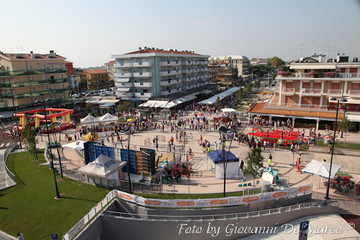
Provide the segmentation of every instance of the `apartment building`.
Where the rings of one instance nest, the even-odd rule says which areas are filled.
[[[27,108],[35,106],[34,102],[37,100],[45,100],[49,98],[58,104],[69,100],[69,92],[68,81],[66,77],[67,69],[65,66],[65,58],[57,54],[52,50],[47,54],[31,53],[4,53],[0,51],[0,111],[10,111]]]
[[[109,80],[108,72],[106,70],[102,69],[87,69],[89,70],[85,70],[80,74],[80,78],[82,78],[86,79],[87,83],[87,89],[95,90],[102,89],[109,87],[111,87],[112,84],[111,83]]]
[[[216,63],[217,62],[224,62],[230,64],[231,64],[232,67],[237,68],[238,73],[238,77],[243,76],[248,74],[248,69],[250,65],[250,61],[249,60],[246,56],[236,55],[230,55],[228,56],[223,56],[213,57],[209,58],[209,63],[212,64]]]
[[[344,55],[338,55],[337,58],[326,60],[325,56],[320,54],[309,57],[303,58],[290,64],[290,68],[293,72],[285,72],[279,71],[276,79],[279,83],[279,87],[269,102],[255,104],[250,111],[250,115],[259,115],[283,117],[287,117],[305,123],[311,123],[318,128],[323,128],[327,124],[333,124],[336,117],[337,100],[331,99],[344,99],[345,102],[340,101],[339,112],[339,119],[343,118],[344,114],[351,120],[355,122],[360,122],[360,63],[356,57],[350,61],[349,57]]]
[[[115,81],[115,87],[117,87],[117,96],[124,100],[141,101],[145,101],[151,98],[170,98],[176,94],[180,95],[186,91],[209,84],[210,78],[208,64],[208,56],[195,53],[192,51],[179,51],[175,49],[166,50],[155,48],[149,48],[145,47],[133,52],[111,56],[116,59],[116,63],[113,65]]]
[[[213,63],[209,63],[209,65],[211,76],[211,82],[219,83],[225,85],[229,85],[233,84],[237,81],[238,77],[238,70],[235,66],[234,68],[230,63],[222,62],[211,62]]]

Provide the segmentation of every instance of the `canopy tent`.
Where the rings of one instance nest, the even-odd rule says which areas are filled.
[[[99,122],[99,119],[98,118],[93,116],[90,114],[89,114],[84,118],[80,119],[80,123],[83,124],[90,124]]]
[[[108,186],[118,186],[120,183],[119,173],[119,169],[123,168],[127,163],[123,161],[117,161],[107,156],[101,154],[98,158],[84,166],[78,169],[79,172],[87,176],[89,181],[99,185]]]
[[[109,113],[106,113],[106,114],[100,117],[99,120],[99,121],[104,122],[116,122],[118,121],[118,117],[114,116]]]
[[[201,104],[214,104],[216,101],[218,97],[221,100],[231,95],[240,89],[240,87],[234,87],[232,88],[227,90],[219,94],[217,94],[210,98],[202,101],[198,103]]]
[[[328,178],[329,176],[329,174],[330,164],[328,163],[315,160],[313,160],[304,167],[306,168],[303,168],[303,172],[307,172],[306,173],[318,175],[324,178]],[[341,167],[340,165],[332,164],[331,174],[330,179],[334,178],[337,173],[340,169]]]
[[[238,177],[239,175],[239,158],[229,151],[226,151],[218,150],[207,155],[213,162],[215,166],[215,178],[220,179],[224,178],[224,171],[225,173],[224,164],[224,160],[225,158],[226,168],[226,178],[231,178]],[[222,155],[224,151],[225,155]]]
[[[191,94],[189,95],[175,99],[171,101],[167,100],[166,101],[162,100],[149,100],[146,102],[139,105],[139,107],[151,107],[164,108],[168,109],[183,103],[196,99],[196,98],[195,94]]]
[[[76,141],[69,143],[62,146],[65,147],[72,148],[77,150],[80,151],[84,149],[84,142],[86,141]]]
[[[221,109],[222,112],[227,113],[231,113],[236,112],[236,110],[232,108],[225,108]]]

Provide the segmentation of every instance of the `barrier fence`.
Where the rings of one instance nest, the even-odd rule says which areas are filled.
[[[146,207],[169,208],[195,208],[212,207],[227,206],[242,205],[251,203],[255,203],[280,199],[283,198],[293,198],[300,195],[304,195],[312,193],[312,184],[302,186],[279,191],[262,193],[253,195],[248,195],[237,197],[218,198],[190,200],[176,199],[150,199],[138,196],[117,190],[113,190],[107,194],[105,198],[94,207],[76,224],[63,236],[63,240],[71,240],[80,232],[85,228],[86,224],[102,211],[106,206],[116,198],[137,204]],[[279,208],[286,212],[286,209],[291,210],[291,206]],[[249,213],[240,213],[243,214],[248,214],[244,216],[250,216]]]
[[[4,164],[5,172],[6,170],[5,179],[5,185],[3,189],[11,187],[16,185],[15,176],[7,167],[6,165],[7,159],[10,153],[16,148],[18,142],[12,141],[8,147],[6,149],[3,155],[3,159],[2,160]]]

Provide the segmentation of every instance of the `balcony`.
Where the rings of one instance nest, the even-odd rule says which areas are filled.
[[[152,83],[150,82],[145,82],[139,83],[141,82],[135,82],[134,85],[134,87],[139,88],[150,88],[152,87]]]
[[[189,77],[184,77],[186,78],[182,78],[183,83],[184,82],[186,82],[190,81],[190,78]]]
[[[175,75],[180,73],[180,70],[173,70],[169,71],[162,71],[160,72],[160,76],[166,76]]]
[[[152,72],[146,72],[138,73],[140,72],[135,72],[133,75],[134,77],[139,78],[148,78],[152,77]]]
[[[114,68],[129,68],[133,66],[133,63],[116,63],[112,66],[114,66]]]
[[[342,90],[338,89],[329,89],[328,93],[329,97],[342,97],[343,93],[342,95]]]
[[[159,66],[177,66],[181,64],[181,62],[179,61],[160,61]]]
[[[168,86],[176,84],[181,83],[181,80],[179,79],[172,79],[174,80],[160,81],[160,86]]]
[[[126,83],[130,81],[130,78],[117,78],[115,81],[115,83]]]
[[[0,71],[0,77],[10,77],[10,72],[8,71]]]
[[[172,94],[183,91],[180,89],[182,88],[177,88],[179,89],[173,89],[169,90],[161,91],[161,95],[168,95]]]
[[[118,97],[123,98],[130,98],[134,96],[134,93],[132,92],[121,92],[117,91],[116,93]]]
[[[118,73],[114,73],[114,76],[118,78],[129,78],[133,76],[133,73],[128,72],[126,73],[122,73],[116,72]]]
[[[124,88],[130,88],[134,86],[134,83],[131,82],[127,83],[121,83],[115,82],[115,87]]]
[[[304,96],[321,96],[322,92],[321,93],[321,89],[314,89],[306,88],[302,88],[301,91],[301,95]]]
[[[282,94],[287,95],[285,96],[290,96],[294,95],[295,91],[295,88],[283,88],[282,90]]]
[[[135,62],[134,64],[133,62],[133,67],[151,67],[151,65],[152,67],[151,62],[144,62],[138,63],[140,62]]]
[[[349,95],[348,93],[349,97],[360,97],[360,90],[349,90]]]
[[[18,76],[35,75],[51,74],[62,73],[67,73],[68,70],[66,68],[64,69],[60,68],[62,69],[47,69],[31,70],[15,71],[11,71],[10,74],[12,76]]]
[[[140,98],[150,98],[154,95],[151,93],[143,93],[135,92],[135,97]]]

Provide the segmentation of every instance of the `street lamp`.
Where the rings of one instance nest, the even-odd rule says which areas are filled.
[[[331,156],[329,172],[328,182],[327,187],[325,198],[325,199],[329,200],[329,192],[330,184],[331,174],[333,158],[335,144],[336,132],[337,125],[338,113],[340,100],[342,102],[347,102],[347,100],[345,99],[337,99],[333,97],[329,100],[335,101],[337,100],[336,116],[334,132],[333,137],[332,143]]]
[[[51,147],[51,143],[49,134],[49,130],[47,122],[46,108],[45,106],[46,102],[52,101],[49,98],[45,100],[47,101],[37,100],[36,99],[35,104],[39,104],[39,103],[43,105],[43,108],[45,116],[46,127],[47,131],[48,143],[48,147],[50,152],[51,162],[51,167],[53,171],[54,180],[55,184],[56,191],[56,195],[55,199],[59,199],[60,197],[57,182],[55,169],[54,165],[54,161],[52,152]]]
[[[132,191],[131,185],[130,168],[130,158],[129,160],[130,156],[130,135],[131,131],[129,130],[131,130],[129,126],[125,126],[120,132],[121,135],[128,135],[128,139],[127,154],[127,170],[128,174],[129,188],[129,192],[131,195]]]

